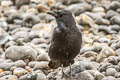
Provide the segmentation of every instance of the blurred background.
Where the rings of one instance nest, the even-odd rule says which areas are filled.
[[[49,12],[47,11],[66,9],[64,10],[70,10],[73,14],[79,29],[82,31],[83,39],[82,49],[81,49],[80,53],[75,59],[75,64],[72,65],[72,74],[74,74],[74,80],[120,80],[120,45],[120,0],[0,0],[0,80],[56,80],[61,80],[61,70],[59,69],[54,70],[54,71],[48,67],[49,58],[48,55],[48,48],[50,44],[51,36],[54,28],[57,25],[54,17],[46,13]],[[65,72],[69,74],[69,68],[65,68]],[[70,80],[68,79],[62,79],[65,80]]]

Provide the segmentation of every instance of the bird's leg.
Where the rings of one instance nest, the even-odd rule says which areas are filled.
[[[63,68],[63,64],[61,66],[62,70],[62,74],[64,77],[65,74]]]
[[[70,62],[70,77],[72,77],[72,67]]]
[[[65,73],[63,69],[63,64],[61,65],[62,71],[62,79],[65,75],[65,77],[68,77]]]

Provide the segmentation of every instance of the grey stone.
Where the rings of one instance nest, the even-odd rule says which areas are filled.
[[[30,2],[30,0],[16,0],[15,3],[15,5],[18,7],[16,8],[20,8],[22,5],[26,4],[29,4]]]
[[[13,79],[18,80],[18,79],[16,76],[12,75],[7,75],[2,77],[1,76],[0,80],[15,80]]]
[[[20,77],[19,80],[37,80],[37,73],[33,72],[31,72],[27,74]]]
[[[0,77],[2,77],[6,75],[12,75],[12,72],[10,71],[5,71],[0,73]]]
[[[120,25],[120,16],[116,15],[111,18],[111,22],[112,24],[116,24]]]
[[[49,67],[48,66],[48,62],[44,61],[40,61],[42,62],[37,62],[33,68],[33,70],[39,70],[40,68],[40,70],[44,69],[48,69]]]
[[[46,80],[47,78],[45,74],[43,73],[37,73],[38,76],[36,80]]]
[[[82,72],[76,75],[79,76],[75,79],[78,80],[94,80],[94,78],[89,72],[85,71],[83,72]]]
[[[15,67],[13,66],[20,67],[25,67],[26,63],[23,61],[19,60],[15,62],[4,62],[0,63],[0,69],[6,70],[10,70],[10,68]]]
[[[104,59],[110,56],[115,56],[116,55],[113,49],[109,47],[104,47],[101,51],[97,58],[97,61],[100,62]]]
[[[49,57],[47,53],[42,53],[37,57],[37,61],[49,61]]]
[[[118,80],[116,78],[112,76],[109,76],[102,79],[103,80]]]
[[[115,52],[117,55],[118,56],[120,56],[120,49],[117,49]]]
[[[40,20],[39,16],[38,16],[34,14],[30,14],[26,13],[27,14],[23,14],[23,24],[26,26],[31,28],[32,26],[40,22]]]
[[[114,74],[115,78],[120,78],[120,72],[116,72],[118,73],[115,73],[115,76]]]
[[[109,19],[118,14],[114,11],[112,10],[108,10],[110,11],[107,11],[106,16],[107,19]]]
[[[28,63],[28,66],[32,68],[39,62],[36,61],[32,61]]]
[[[8,28],[8,23],[7,25],[6,21],[0,20],[0,27],[4,30],[6,31]]]
[[[76,15],[78,15],[86,11],[88,11],[92,9],[91,5],[90,5],[86,3],[76,3],[78,4],[73,4],[66,8],[68,10],[69,10]]]
[[[16,41],[20,39],[21,38],[23,38],[25,42],[26,40],[26,42],[30,41],[30,40],[28,36],[28,32],[22,31],[18,31],[20,32],[16,32],[12,37],[13,40]]]
[[[1,27],[0,29],[0,45],[4,45],[7,41],[11,39],[11,35],[10,37],[9,34],[5,32]]]
[[[22,68],[17,68],[13,70],[13,75],[16,75],[18,77],[22,76],[26,74],[27,74],[28,71]]]
[[[117,10],[115,9],[120,8],[120,2],[116,1],[112,1],[112,3],[110,5],[110,9]]]
[[[113,68],[108,68],[106,71],[106,75],[109,76],[114,76],[117,71]]]
[[[14,61],[19,60],[23,60],[27,59],[32,60],[36,60],[37,56],[37,52],[32,48],[28,46],[12,46],[8,48],[5,53],[5,57],[6,59],[10,59]]]
[[[111,64],[115,65],[119,62],[118,61],[116,56],[109,56],[108,59],[109,63],[113,63]]]

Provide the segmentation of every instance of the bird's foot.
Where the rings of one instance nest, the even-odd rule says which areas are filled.
[[[68,78],[69,78],[69,76],[63,72],[62,73],[62,78],[65,78],[63,77]]]

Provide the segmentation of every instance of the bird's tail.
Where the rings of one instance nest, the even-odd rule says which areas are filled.
[[[56,61],[50,61],[48,65],[50,68],[56,69],[61,66],[60,62]]]
[[[67,61],[60,61],[62,62],[56,61],[50,61],[48,65],[50,68],[57,69],[57,68],[62,66],[63,63],[63,67],[66,67],[70,65],[70,63],[73,64],[74,62],[74,60],[69,61],[65,60]]]

